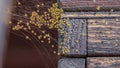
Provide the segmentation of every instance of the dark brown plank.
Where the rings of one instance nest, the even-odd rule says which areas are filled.
[[[120,9],[118,9],[120,6],[119,2],[120,4],[120,0],[73,0],[75,1],[71,0],[60,0],[60,8],[61,6],[64,10],[69,11],[101,11],[99,10],[104,11],[102,10],[107,11],[111,11],[109,10],[114,9],[112,11],[116,10],[120,10]],[[100,6],[102,7],[99,7]]]

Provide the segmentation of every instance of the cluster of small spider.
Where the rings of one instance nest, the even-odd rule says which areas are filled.
[[[60,34],[64,34],[68,33],[64,30],[63,26],[69,26],[69,27],[71,26],[69,22],[67,21],[70,20],[62,17],[63,10],[62,8],[58,8],[58,4],[56,3],[55,3],[52,5],[53,6],[47,9],[49,10],[42,13],[44,14],[40,15],[39,12],[40,12],[39,10],[35,11],[32,12],[30,17],[29,21],[25,21],[21,19],[22,20],[17,20],[19,21],[15,23],[17,24],[14,23],[11,22],[13,21],[9,21],[9,25],[10,23],[12,26],[11,27],[14,32],[19,31],[26,31],[30,32],[33,36],[37,37],[37,38],[40,42],[41,43],[46,43],[51,44],[51,39],[55,40],[53,41],[57,43],[59,42],[51,36],[49,32],[48,34],[46,29],[42,29],[42,28],[53,29],[57,29]],[[28,35],[24,33],[25,36],[24,37],[25,39],[29,40],[33,41],[32,40],[31,36]],[[62,49],[63,52],[68,52],[68,48],[67,50],[66,47],[63,46]],[[54,54],[60,55],[59,51],[57,54],[57,51],[53,51]],[[25,17],[29,17],[30,14],[24,14]],[[56,45],[51,45],[52,48],[56,47],[54,46]],[[19,3],[18,1],[18,5],[21,5],[20,1]],[[41,5],[37,5],[38,9],[40,6]],[[13,26],[13,23],[15,25]],[[39,32],[37,31],[38,29],[39,31]],[[43,3],[42,6],[44,5]],[[62,29],[62,33],[61,31]],[[47,39],[47,43],[46,41]],[[61,43],[63,43],[62,41]]]

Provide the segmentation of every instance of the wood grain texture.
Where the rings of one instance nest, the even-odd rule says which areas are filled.
[[[119,44],[120,40],[120,26],[119,28],[120,24],[120,19],[89,19],[88,22],[88,55],[91,56],[104,56],[104,55],[106,56],[111,55],[111,56],[115,55],[119,56],[120,54],[120,42]]]
[[[96,19],[105,18],[120,18],[120,12],[65,12],[61,15],[65,18],[74,18],[87,19],[95,19],[98,18]]]
[[[106,11],[110,11],[110,9],[119,10],[120,10],[120,9],[118,9],[120,6],[119,2],[120,4],[120,0],[60,0],[60,8],[61,6],[64,10],[69,11],[86,11],[84,10],[89,11],[89,10],[92,11],[96,11],[97,9],[96,10],[97,6],[101,6],[100,10],[102,11],[102,10]]]
[[[87,58],[87,60],[88,61],[87,64],[87,68],[120,68],[120,57],[91,57]]]

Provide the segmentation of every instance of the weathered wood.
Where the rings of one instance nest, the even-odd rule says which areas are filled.
[[[106,56],[110,55],[112,56],[114,55],[119,56],[120,54],[120,42],[119,44],[120,40],[120,26],[119,28],[120,24],[120,19],[89,19],[88,22],[88,55],[91,56]]]
[[[60,59],[58,63],[58,68],[85,68],[85,59],[79,58],[62,58],[64,59]]]
[[[84,19],[70,19],[69,21],[71,25],[70,27],[66,26],[64,26],[64,28],[67,33],[67,35],[65,34],[60,34],[59,32],[59,49],[58,49],[61,54],[63,55],[78,56],[85,56],[86,54],[86,20]],[[59,31],[62,32],[62,31],[63,30]],[[63,40],[67,39],[66,40],[66,41]]]
[[[120,0],[95,0],[97,1],[91,0],[73,0],[75,1],[71,0],[60,0],[60,7],[61,7],[66,11],[104,11],[102,10],[107,11],[111,11],[109,10],[113,11],[117,11],[120,10],[120,9],[118,9],[120,6],[119,2],[120,4]],[[112,9],[114,10],[111,10]]]
[[[120,57],[90,57],[88,58],[87,59],[87,68],[120,68]]]
[[[100,18],[120,18],[120,12],[64,12],[63,15],[64,18],[74,18],[87,19]]]

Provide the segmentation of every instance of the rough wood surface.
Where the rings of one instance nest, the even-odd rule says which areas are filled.
[[[120,9],[118,9],[120,6],[120,0],[60,0],[60,8],[61,6],[64,10],[69,11],[86,11],[84,10],[88,11],[92,10],[90,11],[95,11],[98,9],[96,8],[100,8],[97,6],[101,6],[100,9],[100,10],[109,11],[112,9],[116,10],[120,10]]]
[[[85,59],[77,58],[62,58],[64,59],[60,59],[58,63],[58,68],[85,68]]]
[[[88,55],[93,56],[102,56],[106,55],[105,56],[109,55],[113,56],[114,55],[118,55],[119,57],[120,53],[120,42],[119,44],[120,40],[120,26],[119,28],[120,24],[120,19],[89,19],[88,22]]]
[[[87,64],[87,68],[120,68],[120,57],[89,57],[91,58],[87,58],[87,62],[88,60]]]
[[[120,18],[120,12],[64,12],[62,16],[65,18],[75,18],[86,19],[90,19],[103,18]]]
[[[86,54],[86,20],[84,19],[70,19],[71,28],[70,26],[70,28],[66,26],[64,27],[66,32],[67,32],[67,37],[64,33],[64,35],[59,35],[59,46],[63,46],[62,47],[61,49],[61,47],[59,48],[59,52],[64,55],[64,54],[72,56],[79,56],[80,55],[85,56]],[[71,51],[66,53],[65,53],[63,48],[67,48],[65,49]],[[64,44],[60,43],[65,39],[67,40],[63,42],[65,43]]]

